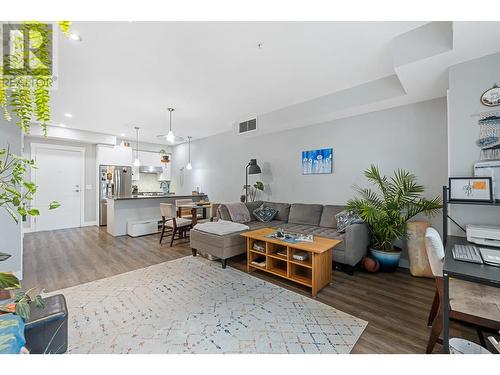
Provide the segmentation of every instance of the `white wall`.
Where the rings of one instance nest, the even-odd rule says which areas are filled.
[[[484,106],[480,103],[480,97],[483,92],[490,88],[496,83],[500,84],[500,53],[473,60],[450,67],[449,74],[448,110],[449,116],[449,172],[451,177],[464,176],[473,176],[473,163],[479,160],[480,150],[475,142],[479,137],[478,117],[470,116],[475,113],[490,110],[491,108]],[[450,216],[463,225],[471,223],[480,224],[500,224],[500,207],[470,206],[450,205]],[[453,223],[449,222],[450,234],[465,235]],[[495,108],[500,110],[500,106]]]
[[[177,193],[188,194],[198,185],[214,201],[238,201],[245,179],[245,166],[250,158],[256,158],[263,172],[259,177],[250,176],[250,182],[260,179],[265,183],[265,192],[262,198],[275,201],[332,204],[343,204],[354,195],[352,184],[366,185],[362,172],[373,163],[378,164],[383,173],[390,174],[397,168],[408,169],[417,175],[420,183],[426,186],[428,197],[441,196],[441,188],[447,182],[447,133],[446,102],[444,98],[433,100],[320,124],[262,136],[239,136],[231,132],[225,133],[193,142],[191,148],[192,171],[179,170],[187,164],[187,144],[174,147],[172,161],[173,173],[172,188]],[[334,147],[334,173],[326,175],[301,175],[301,151],[326,147]],[[441,218],[432,221],[437,228],[441,228]]]
[[[1,209],[0,212],[0,251],[6,253],[11,254],[11,258],[6,261],[0,263],[0,271],[15,272],[18,277],[22,277],[22,243],[21,224],[17,225],[15,222],[5,210]],[[14,120],[9,123],[0,118],[0,148],[7,148],[7,145],[10,145],[10,152],[21,156],[22,138],[21,130],[15,124]]]

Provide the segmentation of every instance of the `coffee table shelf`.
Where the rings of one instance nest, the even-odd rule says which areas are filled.
[[[292,244],[273,238],[268,237],[268,235],[274,233],[275,229],[267,228],[247,232],[240,234],[247,239],[247,272],[258,270],[288,279],[311,288],[312,295],[315,297],[320,289],[327,285],[331,282],[332,268],[332,249],[343,241],[314,236],[314,242],[301,242]],[[307,253],[307,260],[301,261],[293,258],[293,254],[297,252]],[[251,263],[257,259],[265,261],[265,268]],[[265,252],[258,251],[253,248],[257,242],[260,247],[265,246]],[[286,256],[277,254],[278,251],[285,251]]]
[[[301,266],[303,267],[312,268],[312,263],[309,259],[309,261],[302,261],[296,260],[292,258],[289,261],[289,263]]]
[[[287,261],[288,258],[287,257],[276,254],[267,254],[267,257],[274,258],[272,259],[277,259],[285,261]]]

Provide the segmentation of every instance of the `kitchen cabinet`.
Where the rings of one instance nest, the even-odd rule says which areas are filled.
[[[158,175],[158,181],[170,181],[171,179],[171,163],[162,163],[163,173],[159,174]]]
[[[133,166],[132,169],[132,181],[139,181],[140,179],[140,173],[139,169],[140,167]]]
[[[160,154],[158,152],[140,151],[139,152],[139,159],[141,163],[142,166],[162,166]]]
[[[128,166],[132,166],[133,160],[132,148],[119,145],[115,146],[105,145],[99,145],[99,143],[96,147],[96,157],[97,165],[107,165]]]

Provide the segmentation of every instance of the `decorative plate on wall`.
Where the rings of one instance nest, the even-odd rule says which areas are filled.
[[[484,105],[492,107],[495,106],[500,106],[500,88],[496,85],[484,92],[481,96],[481,103]]]

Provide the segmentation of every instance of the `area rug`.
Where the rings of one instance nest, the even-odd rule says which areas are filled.
[[[185,257],[179,259],[122,274],[58,291],[50,294],[62,293],[66,297],[69,313],[69,353],[76,353],[349,353],[368,323],[324,304],[232,268],[222,269],[219,263],[209,261],[200,257]]]

